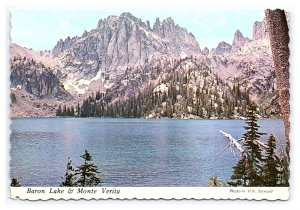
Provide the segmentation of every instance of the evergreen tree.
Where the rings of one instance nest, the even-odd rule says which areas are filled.
[[[57,110],[56,111],[56,116],[62,116],[62,111],[61,104],[59,104],[59,106]]]
[[[249,177],[246,172],[247,171],[247,167],[249,164],[247,163],[247,159],[245,155],[243,155],[241,159],[238,161],[237,165],[233,167],[233,175],[231,177],[232,182],[228,182],[229,185],[234,186],[248,186],[248,183]]]
[[[62,112],[62,116],[66,116],[67,114],[67,109],[65,104]]]
[[[74,118],[75,114],[74,107],[72,106],[71,105],[70,112],[70,116],[73,116]]]
[[[69,107],[67,107],[66,116],[71,116],[71,111]]]
[[[101,179],[96,175],[100,173],[98,170],[98,168],[92,161],[92,157],[88,151],[86,149],[85,152],[81,157],[84,159],[84,163],[82,165],[78,166],[76,170],[75,169],[75,174],[80,176],[79,177],[78,179],[75,183],[76,186],[88,187],[97,186],[101,183]]]
[[[76,180],[75,176],[75,172],[72,164],[72,160],[70,158],[69,156],[67,163],[66,171],[64,177],[61,178],[64,180],[60,185],[62,187],[71,187],[75,186],[75,180]]]
[[[282,158],[279,162],[281,167],[280,168],[278,176],[280,181],[279,182],[279,186],[281,186],[288,187],[289,185],[289,178],[290,174],[289,169],[289,162],[288,157],[286,157]]]
[[[234,173],[232,177],[233,182],[229,183],[232,185],[239,186],[239,185],[246,186],[262,186],[262,162],[263,160],[262,155],[262,151],[257,142],[263,134],[258,131],[259,127],[257,123],[257,112],[255,103],[250,103],[248,109],[245,130],[246,128],[246,133],[243,135],[244,139],[244,144],[245,152],[241,160],[237,164],[234,168]]]
[[[247,124],[244,128],[246,129],[246,133],[244,135],[244,142],[245,140],[244,147],[246,151],[249,165],[249,166],[246,173],[248,174],[249,180],[249,185],[252,186],[260,186],[261,184],[262,162],[262,151],[258,143],[257,142],[264,133],[258,132],[259,128],[258,124],[257,123],[257,115],[256,106],[254,103],[250,103],[247,114],[246,124]]]
[[[16,101],[16,97],[14,93],[10,93],[11,103],[16,103],[17,99]]]
[[[96,94],[96,98],[94,99],[99,100],[100,100],[101,96],[99,90]]]
[[[21,186],[17,179],[16,178],[12,178],[11,183],[11,185],[9,186],[14,187],[21,187]]]
[[[80,107],[79,103],[77,103],[77,116],[81,116]]]
[[[186,59],[174,61],[173,66],[165,69],[158,66],[152,67],[151,74],[155,74],[153,79],[157,82],[149,81],[145,88],[139,89],[139,82],[131,88],[138,89],[136,94],[131,94],[127,95],[125,90],[119,91],[115,88],[103,93],[99,91],[93,93],[82,101],[81,105],[77,104],[76,115],[82,117],[123,117],[127,118],[140,117],[146,117],[150,115],[157,117],[177,117],[189,115],[187,106],[191,107],[191,114],[204,118],[215,117],[223,118],[225,117],[229,118],[246,115],[247,102],[250,98],[246,88],[241,86],[242,82],[235,81],[232,88],[209,69],[199,66],[199,68],[193,67],[186,67],[184,63]],[[165,84],[169,91],[157,90],[157,85]],[[161,78],[157,75],[160,70],[167,74]],[[201,78],[201,83],[197,85],[193,84]],[[130,80],[131,75],[127,72],[127,79]],[[200,110],[205,109],[205,114]],[[217,107],[213,106],[217,103]],[[144,69],[139,70],[144,72]],[[72,117],[72,110],[70,114]]]
[[[268,140],[266,151],[266,155],[264,159],[265,164],[263,168],[263,186],[269,186],[271,187],[278,186],[279,182],[279,178],[280,170],[279,172],[280,164],[278,157],[275,156],[276,144],[275,136],[271,135]]]

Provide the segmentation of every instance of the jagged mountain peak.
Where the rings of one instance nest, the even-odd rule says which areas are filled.
[[[121,13],[120,17],[126,17],[133,18],[137,18],[129,12],[124,12],[122,13]]]
[[[147,26],[145,22],[142,21],[142,19],[135,16],[128,12],[123,12],[120,16],[121,20],[122,18],[125,19],[133,21],[133,23],[140,25],[144,27],[146,27]]]
[[[217,47],[213,50],[214,52],[214,54],[221,55],[223,55],[225,53],[230,53],[232,49],[232,46],[224,41],[223,41],[219,43]]]
[[[119,16],[108,16],[107,18],[98,20],[97,28],[88,32],[84,32],[82,37],[70,38],[63,41],[59,41],[52,51],[55,58],[53,62],[53,66],[62,67],[66,75],[67,86],[84,87],[80,84],[78,84],[78,80],[101,80],[105,83],[113,84],[117,78],[121,77],[127,69],[144,68],[151,63],[155,65],[165,60],[187,57],[194,55],[196,56],[201,54],[201,50],[199,45],[194,36],[184,28],[176,24],[172,18],[168,18],[160,22],[159,18],[157,18],[152,30],[149,21],[144,22],[130,13],[123,13]],[[84,82],[84,84],[89,84],[89,82]]]
[[[153,27],[154,31],[156,29],[154,28],[161,27],[169,27],[173,28],[177,27],[178,28],[183,28],[181,27],[177,24],[175,22],[173,18],[171,17],[169,17],[161,21],[160,21],[159,17],[157,17]]]
[[[153,28],[158,27],[156,26],[160,26],[161,22],[159,17],[157,17],[153,26]]]
[[[136,24],[142,27],[149,28],[148,26],[150,25],[149,21],[147,19],[146,23],[142,21],[142,19],[137,17],[132,14],[128,12],[124,12],[119,15],[120,16],[112,15],[108,16],[107,18],[101,19],[98,21],[97,28],[101,30],[103,30],[103,26],[108,26],[112,29],[114,29],[120,25],[123,24],[127,23],[128,24]]]
[[[106,18],[102,19],[99,20],[97,26],[98,31],[105,30],[105,27],[109,27],[111,30],[115,30],[116,29],[121,25],[125,23],[125,22],[130,23],[130,21],[132,21],[137,24],[141,24],[141,22],[144,26],[146,24],[142,22],[141,19],[136,18],[136,17],[129,13],[122,13],[122,14],[118,16],[114,15],[111,15]]]
[[[247,37],[244,37],[242,33],[239,29],[237,29],[234,35],[234,38],[232,44],[232,49],[235,50],[236,50],[242,47],[246,44],[250,42],[252,40]]]
[[[252,39],[255,40],[267,37],[268,36],[268,32],[267,25],[265,17],[263,21],[255,21],[253,25],[253,32]]]
[[[204,48],[201,52],[202,55],[207,56],[208,56],[210,51],[209,50],[207,47],[204,47]]]
[[[166,18],[165,20],[163,20],[162,24],[168,24],[175,25],[175,24],[174,20],[170,17]]]
[[[238,29],[237,29],[234,35],[235,37],[238,36],[239,38],[239,36],[243,37],[243,36],[242,32]]]
[[[179,36],[179,35],[185,39],[190,36],[194,43],[197,42],[194,35],[190,32],[187,31],[187,29],[182,27],[175,23],[173,19],[169,17],[165,19],[161,22],[158,16],[155,22],[152,29],[149,21],[143,22],[141,18],[138,18],[128,12],[122,12],[119,16],[113,15],[108,16],[107,18],[101,19],[98,21],[97,28],[89,32],[85,31],[80,38],[76,36],[72,38],[68,37],[65,40],[61,39],[57,42],[57,45],[53,48],[52,52],[54,56],[57,56],[65,50],[69,48],[78,40],[89,35],[90,32],[97,33],[101,33],[104,31],[108,32],[119,31],[122,27],[126,29],[128,35],[132,29],[138,27],[140,32],[141,31],[148,36],[150,32],[151,34],[157,38],[168,39],[174,39],[174,33],[179,32],[175,35]],[[199,43],[195,44],[199,47]]]
[[[158,16],[155,21],[154,26],[155,24],[158,25],[175,25],[173,26],[177,25],[178,26],[175,22],[173,18],[172,17],[168,17],[165,19],[162,20],[162,22]]]
[[[232,45],[222,41],[214,49],[210,50],[206,47],[201,51],[200,47],[194,36],[184,28],[176,24],[172,17],[161,20],[157,17],[152,28],[149,21],[143,21],[129,13],[123,13],[118,16],[113,15],[99,20],[97,26],[93,30],[84,30],[81,36],[69,37],[59,40],[51,52],[35,51],[11,44],[11,57],[29,57],[24,64],[19,65],[20,60],[12,64],[14,72],[12,80],[12,87],[18,99],[22,99],[22,94],[27,94],[32,97],[53,97],[55,101],[60,94],[70,92],[76,101],[82,102],[82,97],[91,95],[96,91],[107,94],[114,100],[124,100],[128,97],[133,96],[138,92],[142,93],[149,84],[156,85],[155,89],[161,89],[166,87],[172,87],[172,82],[166,80],[176,71],[182,74],[184,79],[188,76],[188,80],[180,80],[176,82],[184,82],[186,86],[194,88],[199,84],[205,84],[202,75],[203,66],[207,66],[206,73],[211,68],[212,72],[230,85],[239,80],[245,89],[251,94],[251,98],[266,107],[276,104],[275,81],[269,40],[265,37],[266,31],[263,27],[263,22],[255,22],[253,28],[253,40],[245,37],[239,29],[235,31]],[[213,81],[207,91],[215,90],[219,80],[213,77],[206,78],[206,82]],[[32,59],[46,64],[44,69],[35,64],[31,64]],[[258,97],[262,89],[268,95],[268,99]],[[27,84],[25,80],[27,74],[31,82],[27,89],[23,89]],[[44,70],[44,74],[40,75],[41,71],[33,71],[38,68]],[[175,83],[173,89],[181,86]],[[53,75],[53,87],[50,79]],[[48,95],[48,87],[52,88]],[[162,85],[158,83],[165,80]]]

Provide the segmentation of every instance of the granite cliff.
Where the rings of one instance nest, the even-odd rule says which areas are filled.
[[[94,95],[97,91],[106,96],[111,104],[134,97],[146,91],[150,92],[159,87],[164,86],[178,88],[182,85],[192,87],[191,91],[203,92],[204,85],[206,93],[213,92],[217,95],[228,95],[228,100],[235,95],[237,86],[242,90],[246,97],[249,93],[250,98],[260,104],[260,108],[264,111],[263,115],[267,117],[279,114],[274,68],[265,21],[254,23],[252,40],[244,36],[238,29],[233,35],[232,45],[222,41],[214,48],[210,50],[205,46],[202,51],[199,44],[193,35],[184,28],[176,24],[171,17],[161,21],[158,17],[152,27],[148,21],[145,22],[129,13],[123,13],[119,16],[109,16],[98,21],[95,28],[89,31],[84,31],[82,35],[59,40],[51,51],[36,51],[13,44],[11,46],[11,92],[16,94],[16,102],[12,106],[25,99],[21,94],[33,98],[34,103],[40,103],[44,100],[56,107],[62,103],[75,106],[78,102],[82,103],[85,98]],[[197,100],[194,95],[182,95],[184,103]],[[211,76],[209,84],[205,76],[208,68]],[[216,103],[220,106],[224,100],[215,96]],[[154,110],[150,111],[155,116],[159,116]],[[183,112],[179,112],[180,116],[188,116]],[[178,74],[185,78],[177,79]],[[27,101],[29,111],[31,102]],[[35,115],[31,110],[29,117]],[[208,90],[207,86],[215,90]],[[156,107],[163,107],[160,103]],[[46,116],[51,116],[50,111]],[[155,88],[150,91],[150,87]],[[209,101],[209,97],[204,97]]]

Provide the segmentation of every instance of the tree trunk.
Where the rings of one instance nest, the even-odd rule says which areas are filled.
[[[278,9],[273,10],[267,9],[265,12],[269,34],[271,46],[272,53],[275,66],[275,71],[276,77],[277,87],[279,94],[280,106],[283,119],[285,127],[285,133],[287,144],[286,150],[289,160],[290,142],[289,137],[290,125],[289,118],[290,112],[289,101],[290,97],[289,88],[290,87],[289,82],[289,46],[288,48],[289,41],[288,26],[286,18],[285,11]]]

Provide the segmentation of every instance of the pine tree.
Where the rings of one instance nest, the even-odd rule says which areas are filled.
[[[280,164],[278,157],[275,156],[276,144],[275,136],[271,135],[268,140],[266,151],[266,155],[264,159],[265,164],[263,168],[263,186],[269,186],[271,187],[278,186],[279,182],[279,178],[280,170],[279,172]]]
[[[74,107],[72,106],[71,105],[70,112],[70,116],[74,117],[75,115]]]
[[[257,142],[264,133],[258,132],[259,127],[257,123],[256,105],[253,103],[251,103],[248,109],[246,123],[247,124],[244,128],[246,129],[246,133],[243,135],[244,139],[244,143],[243,147],[245,148],[245,152],[242,157],[242,158],[237,164],[234,168],[234,173],[231,179],[234,181],[229,183],[230,185],[237,186],[262,186],[262,164],[263,160],[262,155],[262,151]]]
[[[10,93],[11,103],[16,103],[17,99],[16,101],[16,95],[14,93]]]
[[[246,156],[242,156],[242,158],[240,159],[235,167],[233,167],[234,171],[233,170],[233,175],[231,177],[232,182],[228,182],[229,185],[234,186],[248,186],[249,178],[246,173],[246,169],[248,165]]]
[[[61,178],[65,180],[59,185],[62,187],[71,187],[75,186],[75,180],[76,180],[75,176],[75,172],[72,164],[72,160],[70,158],[69,156],[67,163],[66,171],[64,177]]]
[[[16,178],[12,178],[11,183],[11,185],[9,186],[14,187],[21,187],[21,186],[17,179]]]
[[[262,161],[262,151],[258,143],[257,142],[264,133],[258,132],[259,128],[258,124],[257,123],[257,115],[256,106],[254,103],[250,103],[247,114],[246,124],[248,124],[244,127],[246,130],[246,132],[243,137],[245,142],[244,147],[248,156],[247,156],[249,164],[249,168],[248,166],[247,171],[250,181],[249,179],[249,185],[252,186],[257,186],[261,185]]]
[[[71,116],[71,111],[69,107],[67,107],[66,116]]]
[[[66,116],[67,114],[67,109],[65,104],[62,112],[62,116]]]
[[[77,111],[77,116],[81,116],[80,110],[80,106],[78,102],[77,104],[77,108],[76,113]]]
[[[100,173],[98,170],[98,168],[92,161],[92,157],[88,151],[86,149],[85,152],[81,157],[84,159],[84,163],[82,165],[78,166],[76,170],[75,169],[75,174],[80,176],[76,182],[75,183],[76,186],[88,187],[97,186],[101,183],[101,179],[96,175]]]
[[[281,186],[288,187],[289,185],[289,179],[290,175],[289,166],[289,161],[288,157],[286,157],[282,158],[279,162],[281,167],[280,168],[278,176],[280,181],[279,182],[279,186]]]
[[[95,99],[98,100],[100,100],[101,97],[100,92],[99,90],[96,94],[96,95]]]
[[[60,104],[58,108],[56,111],[56,116],[62,116],[62,109]]]

